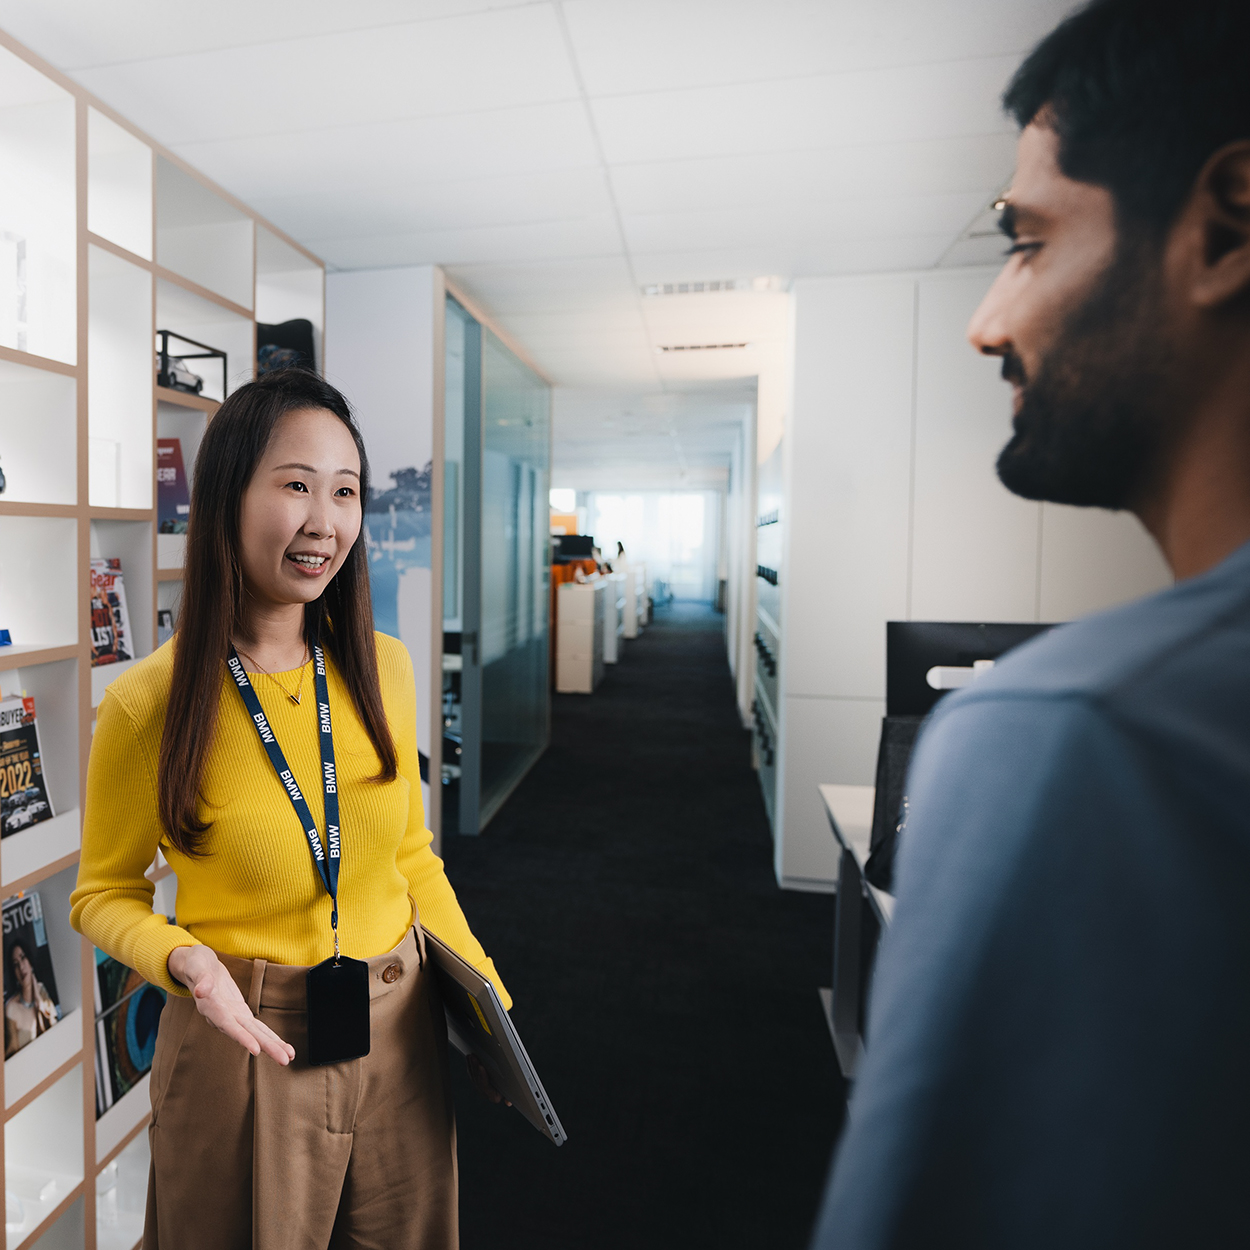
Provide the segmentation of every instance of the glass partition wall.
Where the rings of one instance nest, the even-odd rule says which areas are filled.
[[[444,530],[444,831],[476,834],[483,828],[545,748],[549,729],[549,544],[547,526],[550,449],[550,388],[492,333],[449,296],[446,315]]]

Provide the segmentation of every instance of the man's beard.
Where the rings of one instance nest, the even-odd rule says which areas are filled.
[[[1083,303],[1071,313],[1030,381],[1018,356],[1009,353],[1003,360],[1003,378],[1022,384],[1021,404],[1013,420],[1014,435],[997,458],[998,477],[1010,491],[1029,499],[1115,510],[1136,508],[1156,485],[1175,418],[1170,351],[1161,325],[1162,303],[1157,250],[1121,243],[1116,256]]]

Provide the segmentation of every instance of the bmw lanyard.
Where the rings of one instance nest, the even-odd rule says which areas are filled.
[[[334,935],[334,960],[340,960],[337,898],[341,852],[338,793],[325,661],[323,649],[315,643],[312,648],[315,670],[315,691],[318,708],[320,748],[323,778],[326,827],[326,844],[323,849],[312,815],[266,717],[256,693],[232,644],[229,652],[228,665],[263,745],[295,811],[307,839],[315,867],[331,899],[331,923]]]

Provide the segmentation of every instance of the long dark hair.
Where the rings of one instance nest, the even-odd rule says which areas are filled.
[[[351,433],[360,457],[360,495],[362,510],[369,497],[369,469],[363,441],[345,397],[321,378],[305,369],[289,368],[268,373],[232,392],[209,422],[196,459],[188,527],[182,601],[174,647],[173,671],[159,758],[158,785],[160,815],[171,844],[187,855],[201,854],[209,822],[200,820],[197,809],[204,764],[215,733],[225,663],[233,636],[245,623],[245,591],[240,554],[240,516],[243,495],[281,417],[291,411],[322,408],[338,417]],[[382,764],[377,780],[393,780],[397,774],[397,755],[381,699],[366,554],[362,532],[321,597],[305,606],[305,637],[320,641],[335,662]]]

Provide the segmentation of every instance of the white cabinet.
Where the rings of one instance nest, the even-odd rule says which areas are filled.
[[[623,625],[623,637],[630,639],[638,637],[648,620],[648,610],[649,606],[646,585],[646,569],[644,564],[629,564],[618,566],[617,571],[625,574],[624,590]]]
[[[614,572],[606,577],[604,644],[604,663],[617,664],[622,649],[621,645],[624,635],[624,614],[626,595],[625,588],[626,574],[622,572]]]
[[[592,693],[602,678],[604,670],[605,609],[607,603],[608,581],[597,576],[585,582],[566,583],[559,586],[557,593],[558,622],[556,666],[556,690],[561,693]]]

